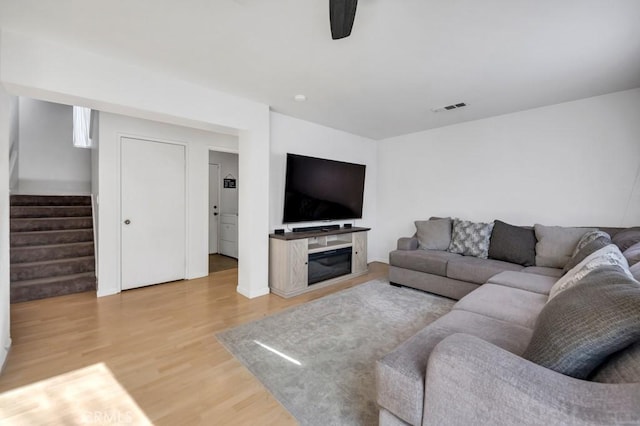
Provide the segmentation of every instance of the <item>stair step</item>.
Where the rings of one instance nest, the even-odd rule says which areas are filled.
[[[75,217],[84,217],[92,215],[92,208],[89,206],[12,206],[10,209],[11,218],[41,218],[48,217],[46,218]]]
[[[73,217],[51,218],[12,218],[10,225],[11,232],[39,231],[73,229],[85,229],[92,228],[93,224],[92,217]]]
[[[94,290],[96,289],[96,280],[94,272],[87,272],[85,273],[73,274],[69,275],[12,282],[10,286],[10,297],[11,303],[14,303],[51,297]]]
[[[12,195],[10,198],[10,202],[11,206],[87,206],[91,205],[91,196],[49,196],[27,195]]]
[[[10,260],[11,264],[27,263],[70,258],[90,256],[94,256],[94,243],[90,241],[88,242],[50,245],[15,247],[10,250]]]
[[[39,231],[21,232],[11,232],[10,237],[11,247],[17,247],[62,244],[93,241],[93,229],[76,229],[72,230]]]
[[[81,257],[66,259],[62,259],[34,262],[11,264],[10,269],[10,278],[11,282],[36,279],[39,278],[53,277],[76,274],[95,270],[95,261],[94,256]]]

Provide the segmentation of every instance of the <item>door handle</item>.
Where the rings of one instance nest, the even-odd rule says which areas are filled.
[[[125,225],[128,225],[132,222],[128,219],[126,219],[124,222]]]

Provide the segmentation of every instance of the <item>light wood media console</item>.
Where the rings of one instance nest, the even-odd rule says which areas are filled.
[[[301,232],[291,232],[283,234],[270,234],[269,283],[272,292],[280,296],[287,298],[330,285],[364,274],[368,271],[367,256],[367,233],[371,228],[361,228],[354,227],[323,231]],[[310,255],[330,253],[334,250],[338,251],[342,249],[350,249],[351,255],[350,273],[326,280],[309,284],[309,265]]]

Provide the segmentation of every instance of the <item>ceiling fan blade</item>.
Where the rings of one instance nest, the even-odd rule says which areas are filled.
[[[329,0],[330,6],[330,19],[332,38],[334,40],[348,37],[351,33],[355,17],[357,4],[357,0]]]

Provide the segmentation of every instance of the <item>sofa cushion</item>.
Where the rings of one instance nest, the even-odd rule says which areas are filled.
[[[629,265],[632,266],[639,262],[640,262],[640,243],[635,244],[624,251],[623,254],[627,260]]]
[[[434,347],[444,338],[455,333],[464,333],[476,336],[518,355],[525,349],[531,336],[529,329],[474,313],[462,311],[452,311],[424,328],[384,357],[376,363],[377,388],[378,392],[377,399],[379,405],[410,424],[421,425],[422,419],[426,368],[429,356]]]
[[[523,272],[506,271],[498,274],[489,279],[488,283],[506,286],[508,287],[520,289],[544,295],[548,295],[551,288],[558,278],[548,276],[532,274]]]
[[[636,281],[640,281],[640,261],[629,268],[629,270],[633,277]]]
[[[535,263],[535,251],[536,239],[534,229],[510,225],[502,221],[496,220],[492,231],[489,248],[488,257],[492,259],[504,261],[519,264],[525,266],[533,266]]]
[[[592,381],[604,383],[640,383],[640,341],[622,350],[617,352],[606,359],[604,363],[599,366],[593,374],[591,378]]]
[[[612,243],[609,237],[601,236],[597,238],[592,240],[585,245],[581,247],[577,247],[576,250],[572,256],[562,269],[565,273],[572,269],[584,260],[586,257],[608,245]],[[585,235],[593,235],[591,232]]]
[[[612,239],[612,242],[618,246],[623,252],[635,244],[640,243],[640,227],[634,227],[626,229],[615,234]]]
[[[411,426],[404,421],[400,419],[389,411],[383,408],[379,408],[378,425],[381,426]]]
[[[400,250],[417,250],[419,245],[417,238],[413,237],[402,237],[398,239],[397,244],[397,249]]]
[[[463,257],[457,254],[436,250],[416,250],[410,251],[400,250],[396,250],[389,253],[390,261],[390,265],[412,270],[429,273],[441,276],[446,276],[447,264],[450,260]]]
[[[558,268],[563,268],[571,256],[579,241],[586,232],[597,230],[594,228],[583,228],[552,226],[546,226],[535,223],[534,228],[537,240],[536,249],[536,266],[542,266]]]
[[[464,281],[468,281],[478,284],[484,284],[488,279],[497,274],[504,271],[518,271],[524,269],[521,265],[490,259],[482,259],[468,256],[464,256],[453,259],[450,259],[447,265],[447,277]]]
[[[604,266],[586,275],[579,284],[562,292],[548,302],[539,315],[531,342],[523,356],[524,358],[560,373],[580,379],[585,379],[609,356],[640,340],[640,284],[626,275],[622,268],[615,266]]]
[[[451,218],[443,218],[439,219],[432,219],[425,221],[415,221],[415,225],[417,230],[417,236],[420,248],[427,250],[447,250],[451,242],[452,230],[452,223]]]
[[[533,266],[524,268],[521,272],[532,274],[542,275],[547,276],[558,278],[564,274],[562,269],[546,267],[537,266]]]
[[[549,300],[558,296],[561,292],[565,291],[581,282],[582,278],[586,276],[601,267],[610,265],[620,267],[623,272],[630,278],[631,274],[628,269],[628,263],[617,246],[613,244],[609,244],[586,257],[585,259],[569,271],[557,281],[551,289],[549,295]]]
[[[493,223],[478,223],[454,218],[453,221],[451,242],[449,246],[448,251],[469,256],[473,256],[485,259],[488,257],[489,244],[493,226]]]
[[[484,284],[476,290],[461,299],[454,305],[453,310],[462,310],[479,314],[525,327],[530,329],[534,328],[537,316],[543,308],[547,300],[547,296],[540,294],[520,289],[494,284]]]

